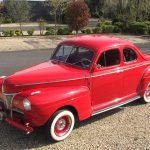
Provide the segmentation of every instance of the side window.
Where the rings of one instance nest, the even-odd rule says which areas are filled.
[[[124,48],[123,50],[124,62],[128,62],[133,61],[137,59],[137,55],[136,54],[132,49],[128,48]]]
[[[113,50],[109,50],[102,53],[99,58],[97,64],[103,67],[107,67],[116,65],[120,64],[120,53],[118,49],[111,49]]]

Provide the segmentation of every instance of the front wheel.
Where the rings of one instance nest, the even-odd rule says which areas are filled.
[[[68,137],[72,131],[74,127],[75,121],[75,120],[74,116],[72,112],[68,110],[60,110],[55,113],[54,114],[49,121],[47,125],[47,130],[46,130],[49,136],[55,141],[61,141]]]

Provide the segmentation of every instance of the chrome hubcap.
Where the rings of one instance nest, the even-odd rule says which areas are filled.
[[[60,130],[62,130],[66,125],[66,120],[62,119],[60,119],[57,125],[57,129]]]
[[[56,135],[60,137],[61,136],[65,136],[63,135],[67,134],[71,127],[72,122],[70,116],[64,116],[60,118],[59,118],[56,123],[54,129]]]
[[[149,100],[150,96],[150,86],[148,86],[145,93],[146,98],[148,98]]]

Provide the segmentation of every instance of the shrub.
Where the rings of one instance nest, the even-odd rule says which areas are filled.
[[[55,29],[53,28],[55,27],[46,27],[46,31],[45,35],[55,35],[56,33]]]
[[[113,33],[114,29],[114,26],[112,25],[103,25],[102,28],[102,32],[105,33]]]
[[[92,34],[93,32],[94,31],[90,28],[84,28],[86,29],[82,29],[81,32],[85,34]]]
[[[2,34],[7,37],[11,37],[14,36],[14,30],[10,30],[8,29],[9,30],[4,30],[3,29]]]
[[[98,22],[96,26],[98,27],[102,27],[104,25],[112,25],[112,22],[107,20],[108,21],[104,21]]]
[[[14,30],[11,29],[10,31],[10,35],[11,37],[14,36]]]
[[[67,28],[60,28],[57,30],[57,34],[60,35],[67,35],[71,34],[71,30],[70,29],[66,27]]]
[[[123,15],[118,15],[117,17],[112,20],[112,24],[115,25],[117,25],[122,31],[123,32],[129,32],[129,28],[130,22],[132,22],[134,18],[132,15],[122,14]]]
[[[85,34],[85,32],[86,32],[84,28],[83,30],[82,28],[81,33]]]
[[[148,33],[149,36],[150,34],[150,25],[148,28],[147,34]]]
[[[115,22],[114,25],[114,33],[117,33],[127,30],[127,28],[126,30],[123,22]]]
[[[92,29],[90,28],[86,28],[85,31],[86,34],[92,34]]]
[[[32,36],[34,32],[34,30],[32,29],[28,29],[30,30],[27,30],[28,35]]]
[[[47,30],[45,34],[46,35],[55,35],[55,29],[50,29],[52,30]]]
[[[150,21],[145,21],[144,23],[148,26],[150,26]]]
[[[146,25],[144,22],[133,22],[131,23],[130,23],[129,27],[129,31],[134,34],[146,34],[148,29],[147,23]]]
[[[122,31],[120,27],[119,29],[119,27],[115,25],[113,31],[115,33],[120,33]]]
[[[97,34],[100,33],[101,33],[102,29],[99,27],[97,27],[93,29],[93,33]]]
[[[112,20],[112,24],[115,24],[117,22],[124,22],[125,21],[124,16],[120,15],[118,16]]]
[[[9,33],[8,30],[3,30],[2,33],[2,35],[7,37],[8,35],[9,37]]]
[[[123,29],[124,25],[123,22],[116,22],[112,25],[114,25],[120,28],[121,29]]]
[[[24,35],[23,34],[22,30],[15,30],[15,34],[18,36]]]
[[[4,18],[3,23],[12,23],[13,22],[12,19],[8,18]]]
[[[46,26],[46,31],[54,29],[54,27],[48,26]]]

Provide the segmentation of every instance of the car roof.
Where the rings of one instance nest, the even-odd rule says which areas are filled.
[[[128,41],[114,36],[102,35],[79,35],[77,36],[76,36],[69,38],[61,43],[62,44],[66,44],[78,46],[92,49],[98,51],[99,51],[106,48],[115,46],[120,45],[134,45]]]

